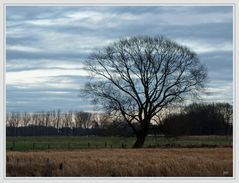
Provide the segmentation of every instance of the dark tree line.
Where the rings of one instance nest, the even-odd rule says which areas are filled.
[[[53,111],[34,113],[19,113],[13,112],[7,114],[7,136],[84,136],[88,135],[107,136],[135,136],[134,132],[127,122],[122,119],[114,119],[106,114],[95,114],[81,111],[79,112],[63,112],[59,111]],[[159,114],[158,116],[163,118],[155,118],[151,125],[149,127],[149,134],[154,135],[176,136],[183,135],[232,135],[232,106],[226,103],[200,104],[195,103],[184,107],[169,108],[163,111],[163,114]],[[133,124],[135,129],[141,128],[138,123]]]
[[[124,121],[117,119],[111,120],[110,116],[106,114],[95,114],[81,111],[73,112],[72,111],[66,112],[62,112],[59,110],[57,111],[52,111],[33,113],[21,113],[15,112],[7,113],[6,119],[7,129],[7,136],[83,136],[88,135],[111,136],[117,135],[124,136],[133,136],[132,131]]]
[[[189,135],[232,135],[232,118],[233,110],[232,105],[227,103],[205,104],[197,104],[195,103],[185,107],[182,111],[178,113],[170,114],[164,119],[160,125],[161,129],[165,134],[170,136]]]

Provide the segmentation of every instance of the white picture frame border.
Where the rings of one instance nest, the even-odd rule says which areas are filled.
[[[239,136],[239,125],[235,124],[239,117],[238,105],[239,101],[239,85],[237,84],[239,81],[239,66],[238,62],[239,54],[238,45],[239,41],[238,37],[239,25],[239,8],[238,10],[239,3],[235,0],[182,0],[179,2],[176,0],[56,0],[2,0],[0,3],[0,25],[1,29],[0,32],[1,40],[0,53],[1,57],[0,66],[0,116],[0,159],[0,178],[2,182],[41,182],[45,181],[58,182],[65,182],[66,180],[72,182],[104,182],[120,182],[124,181],[129,182],[155,182],[155,181],[163,183],[170,182],[180,182],[185,183],[190,182],[199,183],[201,182],[224,183],[239,182],[239,160],[238,150],[239,146],[238,142]],[[5,34],[5,11],[6,6],[17,6],[53,6],[57,5],[68,6],[90,6],[123,5],[137,5],[143,6],[148,5],[181,6],[202,5],[208,6],[233,5],[233,177],[141,177],[121,177],[123,178],[99,177],[52,177],[6,177],[6,163],[5,159],[6,153],[6,128],[5,123],[6,115],[6,97],[5,74],[6,58],[5,47],[6,43]]]

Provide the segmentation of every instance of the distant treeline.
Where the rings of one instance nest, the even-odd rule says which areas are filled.
[[[225,103],[214,103],[212,104],[192,104],[186,107],[179,113],[170,114],[164,119],[162,124],[162,128],[165,134],[174,136],[183,135],[232,135],[233,108],[231,104]]]
[[[63,112],[59,111],[53,111],[33,113],[21,113],[15,112],[7,113],[7,127],[6,132],[7,136],[84,136],[88,135],[107,136],[133,136],[134,134],[130,127],[123,119],[113,118],[106,114],[97,114],[86,112],[71,112]],[[170,110],[172,109],[165,110],[155,119],[149,130],[149,134],[154,135],[176,136],[185,135],[232,135],[232,106],[227,103],[199,104],[194,103],[184,107],[177,107],[177,110]],[[137,129],[137,125],[135,122],[135,126]]]
[[[130,127],[123,125],[125,126],[121,126],[121,125],[117,123],[117,125],[112,124],[107,127],[97,127],[85,128],[77,127],[79,128],[71,127],[62,127],[58,128],[58,129],[52,126],[41,126],[31,125],[23,127],[7,127],[7,136],[89,136],[93,135],[98,136],[133,136],[133,133]]]

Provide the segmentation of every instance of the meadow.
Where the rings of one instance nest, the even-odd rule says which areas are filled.
[[[6,163],[7,176],[22,176],[53,177],[57,176],[68,177],[102,177],[107,176],[126,177],[130,176],[131,177],[137,176],[152,177],[156,176],[159,177],[179,177],[202,177],[211,176],[215,177],[232,176],[232,148],[144,148],[142,149],[89,149],[65,151],[53,151],[19,152],[11,151],[7,152]]]
[[[76,177],[81,176],[85,177],[124,176],[151,176],[207,176],[232,176],[232,138],[229,136],[184,136],[175,138],[157,137],[149,136],[146,141],[143,149],[131,149],[135,139],[134,137],[110,137],[88,136],[76,137],[70,136],[66,137],[60,136],[50,137],[7,137],[6,147],[7,146],[6,164],[7,176],[51,176]]]
[[[131,148],[135,140],[135,137],[110,137],[88,136],[53,136],[54,137],[46,136],[39,136],[37,137],[7,137],[6,146],[7,151],[27,151],[50,150],[63,150],[86,149],[109,148]],[[144,147],[153,148],[176,148],[209,147],[232,147],[232,136],[225,137],[227,136],[184,136],[175,138],[157,137],[150,136],[146,139]]]

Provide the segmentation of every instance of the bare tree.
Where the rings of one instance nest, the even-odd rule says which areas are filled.
[[[39,122],[39,118],[37,113],[33,113],[32,119],[34,128],[34,135],[35,135],[39,134],[37,132]]]
[[[82,112],[81,116],[83,124],[83,128],[86,129],[90,128],[92,124],[91,121],[91,117],[92,117],[91,113],[86,112]]]
[[[50,122],[50,112],[48,110],[45,114],[45,127],[48,127]]]
[[[59,131],[59,126],[61,122],[61,112],[58,108],[56,118],[56,126],[58,133]]]
[[[80,112],[75,112],[74,114],[75,128],[78,129],[76,128],[81,127],[81,119]]]
[[[66,128],[66,135],[69,135],[69,129],[71,128],[73,116],[71,110],[70,112],[66,112],[63,114],[62,121],[64,128]]]
[[[79,111],[81,112],[76,112],[74,116],[74,117],[76,128],[79,127],[86,129],[90,127],[92,125],[91,122],[92,114],[87,112]]]
[[[104,113],[92,113],[91,116],[92,116],[91,119],[92,127],[95,128],[95,127],[98,128],[102,128],[102,129],[106,127],[109,123],[112,123],[112,120],[108,114]]]
[[[39,112],[38,114],[39,122],[38,126],[44,126],[45,124],[45,112],[41,111],[43,112]]]
[[[22,116],[22,125],[25,127],[29,125],[31,121],[31,114],[26,112],[25,112],[21,114]]]
[[[142,147],[148,132],[149,126],[153,117],[165,107],[173,103],[183,101],[187,95],[194,95],[204,87],[204,83],[207,76],[206,68],[200,62],[197,54],[185,46],[181,46],[175,42],[160,36],[154,37],[143,36],[141,37],[134,37],[121,40],[112,44],[97,52],[93,52],[86,63],[88,69],[90,73],[99,79],[87,83],[83,91],[85,94],[95,97],[95,102],[101,104],[105,110],[122,115],[127,122],[131,127],[136,135],[137,139],[133,147],[138,148]]]
[[[13,127],[12,121],[11,117],[12,119],[12,113],[10,112],[9,111],[6,115],[6,126],[9,127]]]
[[[233,106],[228,103],[218,103],[217,106],[216,106],[219,111],[223,116],[226,124],[225,130],[225,134],[228,135],[229,131],[230,124],[231,126],[232,124],[233,110]]]
[[[8,122],[9,127],[11,127],[15,129],[15,132],[14,133],[16,137],[18,134],[17,127],[18,129],[21,120],[20,113],[16,112],[11,112],[13,113],[8,113],[7,124]]]
[[[50,111],[49,122],[50,120],[49,126],[54,127],[56,127],[56,111],[52,110],[54,111]]]

